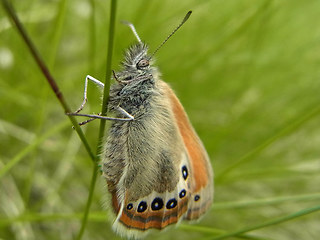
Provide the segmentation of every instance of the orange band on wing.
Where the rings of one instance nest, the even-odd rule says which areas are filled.
[[[195,180],[195,187],[194,191],[199,191],[203,187],[207,185],[208,181],[208,175],[206,163],[206,154],[204,149],[189,120],[181,104],[178,99],[170,88],[168,86],[168,92],[171,102],[176,121],[183,139],[185,146],[187,149],[193,169],[197,169],[193,172]]]
[[[131,229],[135,229],[143,231],[153,228],[156,229],[162,229],[169,225],[178,222],[179,218],[187,211],[187,207],[188,200],[186,199],[180,202],[179,207],[172,210],[168,210],[165,215],[162,211],[152,212],[148,211],[142,214],[134,212],[134,214],[131,212],[124,209],[121,216],[119,220],[124,226]]]

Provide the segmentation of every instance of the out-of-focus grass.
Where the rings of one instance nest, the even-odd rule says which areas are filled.
[[[316,113],[307,119],[309,115],[319,108],[320,96],[320,29],[317,24],[320,20],[320,2],[315,0],[301,1],[270,0],[262,1],[237,0],[223,1],[153,1],[118,1],[118,7],[113,68],[117,70],[125,48],[135,40],[129,29],[120,23],[121,18],[134,23],[141,38],[154,50],[179,22],[186,12],[191,9],[193,13],[189,21],[157,54],[157,63],[163,75],[163,79],[171,84],[182,102],[211,157],[216,176],[215,200],[217,204],[201,222],[193,226],[192,231],[186,231],[187,225],[150,236],[150,239],[209,239],[215,236],[214,231],[224,233],[245,229],[314,207],[319,203],[319,194],[320,147],[320,116]],[[0,7],[0,170],[18,156],[23,156],[11,170],[0,176],[0,239],[71,239],[79,230],[81,214],[85,207],[91,176],[92,163],[72,129],[64,125],[66,117],[26,48],[20,37],[7,21],[4,11]],[[109,3],[95,0],[95,32],[90,22],[90,1],[14,1],[17,11],[58,82],[69,103],[76,109],[81,102],[84,79],[87,73],[104,80],[109,12]],[[318,223],[320,213],[316,212],[249,233],[245,237],[253,236],[268,239],[316,239],[320,234]],[[95,192],[92,211],[100,216],[91,215],[85,235],[85,239],[117,239],[111,230],[101,203],[105,190],[104,181],[100,180]],[[100,93],[93,87],[89,87],[89,112],[100,112]],[[83,128],[92,146],[96,144],[98,124],[94,122]],[[243,204],[247,207],[224,204],[231,201]],[[202,227],[211,228],[213,232],[203,231]],[[246,158],[255,149],[262,150]],[[284,129],[290,129],[278,137]],[[58,130],[51,136],[52,129]],[[89,35],[96,32],[95,38]],[[237,166],[228,171],[230,166]]]

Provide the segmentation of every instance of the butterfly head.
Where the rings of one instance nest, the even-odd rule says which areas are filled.
[[[125,53],[124,61],[122,63],[123,67],[123,71],[118,75],[120,82],[125,83],[138,82],[136,81],[144,80],[150,77],[155,72],[156,68],[152,66],[153,60],[152,62],[152,58],[148,55],[148,47],[146,44],[142,43],[139,43],[132,45]]]
[[[146,44],[142,43],[138,43],[133,45],[127,50],[125,54],[125,58],[123,62],[124,70],[131,72],[137,73],[139,74],[140,73],[147,72],[150,68],[151,63],[151,59],[148,55],[148,47]]]

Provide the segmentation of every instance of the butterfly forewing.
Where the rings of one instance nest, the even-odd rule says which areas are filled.
[[[188,155],[189,163],[191,167],[190,171],[191,179],[191,195],[188,208],[188,212],[185,218],[189,220],[197,219],[198,218],[205,213],[210,206],[213,200],[213,174],[209,158],[207,153],[201,141],[197,135],[190,122],[179,100],[169,86],[166,84],[168,98],[170,99],[175,121],[176,121]]]

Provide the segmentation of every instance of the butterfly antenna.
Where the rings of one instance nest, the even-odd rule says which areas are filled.
[[[137,39],[139,43],[143,43],[142,42],[133,24],[127,21],[122,20],[121,22],[126,25],[129,26],[133,33]]]
[[[151,58],[155,55],[164,44],[170,39],[173,34],[175,34],[176,31],[177,33],[177,31],[189,18],[192,12],[193,11],[188,11],[188,12],[185,16],[181,23],[172,31],[170,35],[168,35],[168,36],[157,48],[150,57]]]

